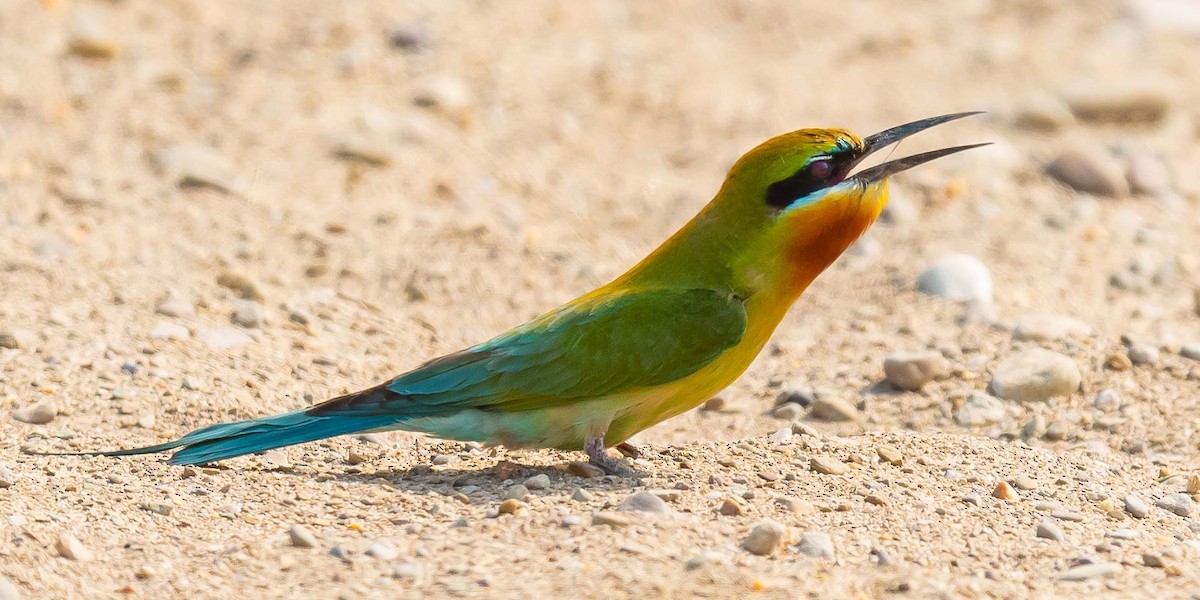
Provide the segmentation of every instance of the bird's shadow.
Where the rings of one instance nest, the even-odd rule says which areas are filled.
[[[557,494],[575,487],[591,490],[621,490],[636,487],[647,474],[622,463],[623,467],[619,473],[594,477],[586,477],[570,473],[566,463],[554,465],[529,464],[508,460],[501,460],[485,468],[455,467],[434,468],[427,465],[420,465],[404,468],[384,469],[371,472],[358,472],[346,471],[335,476],[336,480],[345,483],[369,485],[387,484],[401,491],[417,494],[434,494],[452,496],[462,494],[481,499],[490,497],[501,498],[511,486],[523,483],[539,475],[546,475],[550,482],[544,490],[530,489],[531,494],[551,493]]]

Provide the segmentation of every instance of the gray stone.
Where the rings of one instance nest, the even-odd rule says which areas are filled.
[[[1046,519],[1039,523],[1036,530],[1036,536],[1039,538],[1049,539],[1055,541],[1062,541],[1066,538],[1063,530],[1052,520]]]
[[[812,418],[820,420],[831,421],[850,421],[857,420],[858,416],[858,411],[854,406],[842,400],[833,398],[823,397],[817,399],[814,403],[810,414]]]
[[[90,561],[94,558],[94,554],[85,545],[72,535],[67,533],[63,533],[56,539],[56,550],[62,557],[72,560],[82,562]]]
[[[1077,366],[1070,357],[1040,348],[1035,348],[1021,352],[1001,362],[994,371],[990,389],[995,396],[1006,399],[1027,402],[1044,401],[1052,397],[1071,394],[1077,390],[1081,381],[1081,375]]]
[[[247,328],[258,328],[262,326],[264,322],[264,313],[265,309],[261,303],[253,301],[239,301],[235,303],[235,309],[231,317],[234,324]]]
[[[1096,148],[1089,146],[1080,146],[1065,150],[1046,166],[1046,172],[1049,176],[1078,191],[1100,196],[1124,196],[1129,194],[1129,187],[1123,166],[1112,156]]]
[[[1187,517],[1191,515],[1194,510],[1195,502],[1190,495],[1181,492],[1166,495],[1156,501],[1156,505],[1161,508],[1182,517]]]
[[[370,545],[365,551],[365,555],[386,561],[390,561],[399,557],[400,553],[392,544],[385,542],[377,542]]]
[[[1146,517],[1149,513],[1151,507],[1142,498],[1131,493],[1124,498],[1124,506],[1126,511],[1135,518],[1141,519]]]
[[[1120,408],[1122,400],[1118,392],[1112,389],[1104,389],[1097,394],[1093,402],[1093,407],[1104,412],[1111,412]]]
[[[789,403],[781,405],[774,409],[773,414],[774,417],[785,420],[795,420],[801,417],[804,413],[804,408],[797,404]]]
[[[641,491],[631,495],[621,502],[617,509],[619,511],[628,512],[670,513],[671,509],[663,499],[651,492],[647,491]]]
[[[1005,417],[1005,408],[1002,401],[990,395],[976,391],[969,395],[955,413],[954,418],[955,422],[963,426],[977,426],[991,424],[1000,422]]]
[[[503,499],[509,499],[521,501],[525,500],[529,495],[529,490],[524,484],[514,484],[506,489],[503,495]]]
[[[967,301],[978,300],[990,305],[993,300],[993,283],[988,268],[975,257],[962,254],[949,254],[933,265],[924,270],[917,279],[917,289],[924,293],[958,301]]]
[[[545,474],[538,474],[529,478],[524,481],[524,486],[531,490],[542,490],[548,488],[551,484],[549,476]]]
[[[1192,360],[1200,361],[1200,343],[1190,343],[1182,346],[1180,353],[1181,356]]]
[[[1160,355],[1160,351],[1155,347],[1142,343],[1134,343],[1128,349],[1128,356],[1132,364],[1142,366],[1153,366],[1159,361]]]
[[[835,559],[836,553],[832,541],[827,533],[816,531],[811,531],[803,534],[797,544],[797,550],[806,555],[817,558],[822,558]]]
[[[768,519],[756,523],[742,543],[742,547],[753,554],[763,556],[772,554],[783,544],[787,529],[780,523]]]
[[[20,408],[14,411],[13,418],[21,422],[38,425],[50,423],[58,414],[57,406],[51,401],[45,400],[36,404]]]
[[[314,535],[304,527],[298,524],[294,524],[289,529],[288,534],[290,542],[293,546],[305,548],[314,548],[319,545]]]
[[[944,376],[949,373],[949,364],[940,352],[931,351],[907,353],[895,353],[885,358],[883,368],[887,381],[892,385],[903,390],[916,391],[932,380]]]

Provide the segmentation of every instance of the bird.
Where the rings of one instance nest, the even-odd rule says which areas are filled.
[[[698,406],[738,378],[758,355],[786,313],[812,282],[873,224],[888,201],[888,178],[907,169],[987,143],[949,147],[893,160],[851,174],[868,156],[925,129],[981,112],[960,112],[909,122],[863,138],[841,128],[804,128],[768,139],[735,161],[716,195],[699,213],[644,259],[611,282],[475,346],[434,359],[378,385],[292,412],[203,427],[170,442],[136,448],[82,454],[124,456],[175,451],[167,462],[178,465],[206,464],[244,455],[346,434],[401,430],[452,440],[519,448],[547,448],[586,452],[589,463],[611,474],[623,467],[606,449],[621,446],[634,434]]]

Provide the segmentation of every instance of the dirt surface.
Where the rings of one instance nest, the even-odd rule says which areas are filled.
[[[1200,592],[1200,453],[1200,347],[1200,138],[1200,11],[1189,1],[663,2],[85,2],[0,2],[0,598],[778,597],[1196,598]],[[897,180],[887,220],[820,278],[794,308],[761,358],[718,401],[640,434],[631,476],[583,478],[566,469],[577,453],[505,451],[397,434],[337,438],[202,468],[168,467],[159,456],[122,459],[29,456],[25,451],[130,447],[168,439],[203,425],[285,411],[380,381],[435,356],[482,340],[617,276],[694,214],[712,196],[733,159],[767,137],[801,127],[846,127],[863,134],[926,116],[976,108],[991,112],[905,141],[897,156],[950,144],[993,141],[995,145],[931,164]],[[978,257],[994,284],[994,301],[959,302],[918,291],[917,276],[951,252]],[[996,379],[1025,355],[1037,380],[1065,380],[1069,393],[1017,401]],[[918,392],[884,381],[885,357],[917,351],[936,369]],[[776,410],[780,392],[797,401]]]

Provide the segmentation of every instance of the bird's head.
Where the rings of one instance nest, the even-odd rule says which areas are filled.
[[[892,175],[941,157],[985,144],[957,146],[900,158],[854,173],[855,167],[871,154],[932,126],[979,113],[969,112],[933,117],[898,126],[864,138],[842,129],[804,129],[774,137],[745,154],[730,170],[723,189],[705,211],[715,221],[738,221],[745,236],[733,274],[747,287],[782,286],[798,294],[872,224],[888,200],[887,178]]]

